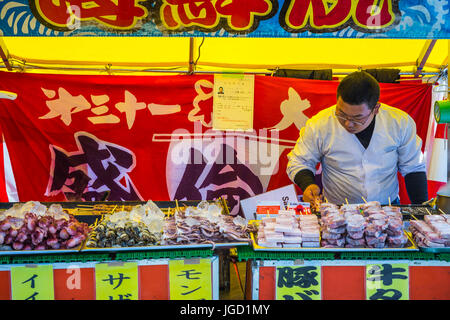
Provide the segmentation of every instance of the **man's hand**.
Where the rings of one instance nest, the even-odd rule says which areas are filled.
[[[304,190],[303,195],[303,201],[306,202],[310,202],[312,205],[321,200],[320,195],[320,190],[319,186],[315,184],[311,184]]]

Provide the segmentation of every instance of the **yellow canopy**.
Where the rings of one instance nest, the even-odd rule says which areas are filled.
[[[140,37],[0,37],[3,51],[7,51],[10,63],[17,67],[23,65],[36,67],[30,72],[57,72],[49,69],[59,67],[58,73],[103,73],[107,72],[120,73],[120,69],[125,73],[147,70],[180,72],[189,71],[190,63],[197,61],[195,72],[234,71],[249,71],[270,73],[270,69],[280,68],[301,69],[333,69],[334,74],[360,68],[398,68],[403,73],[414,74],[419,66],[423,65],[423,73],[436,73],[446,67],[448,58],[449,40],[369,39],[307,38],[228,38]]]

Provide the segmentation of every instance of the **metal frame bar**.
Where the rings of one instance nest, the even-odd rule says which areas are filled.
[[[433,39],[435,40],[426,40],[426,41],[422,49],[416,62],[416,70],[414,74],[414,77],[418,78],[421,73],[422,73],[423,67],[424,67],[429,56],[437,40]]]
[[[11,65],[9,61],[9,53],[7,49],[6,45],[1,36],[0,38],[0,56],[4,64],[8,70],[8,71],[12,71],[12,69]]]

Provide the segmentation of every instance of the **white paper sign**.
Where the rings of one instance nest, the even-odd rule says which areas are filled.
[[[228,75],[214,74],[213,111],[213,130],[253,130],[254,99],[254,75]]]
[[[241,206],[244,216],[247,220],[251,220],[256,219],[256,207],[259,202],[266,201],[270,201],[279,202],[281,209],[284,209],[284,205],[290,202],[297,201],[297,196],[294,184],[292,184],[287,186],[283,187],[245,199],[240,201]]]

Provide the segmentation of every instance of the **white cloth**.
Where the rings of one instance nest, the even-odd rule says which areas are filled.
[[[299,138],[294,148],[288,155],[287,175],[294,182],[295,174],[304,169],[308,169],[315,173],[317,163],[322,162],[322,175],[323,193],[329,202],[337,204],[345,203],[345,198],[350,203],[362,203],[364,198],[368,201],[378,201],[383,204],[387,204],[389,196],[392,202],[398,197],[399,188],[397,176],[398,171],[404,176],[412,172],[427,172],[421,149],[422,140],[417,136],[415,122],[408,114],[398,109],[382,104],[376,117],[374,132],[366,150],[356,136],[346,131],[335,116],[335,105],[323,110],[308,120],[305,126],[301,128]]]

